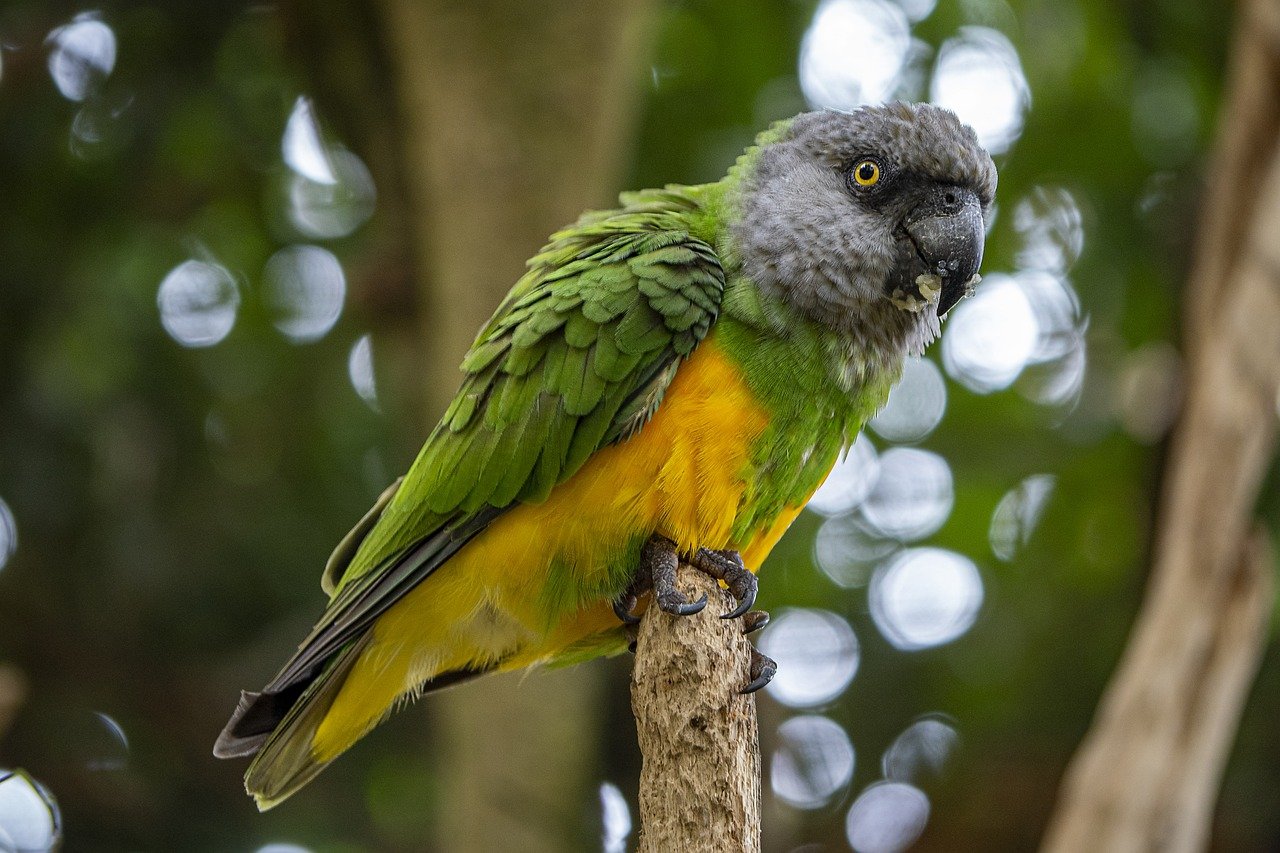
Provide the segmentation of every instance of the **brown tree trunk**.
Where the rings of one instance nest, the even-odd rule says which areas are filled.
[[[1276,450],[1277,393],[1280,389],[1280,152],[1276,141],[1280,105],[1280,0],[1251,0],[1242,5],[1229,93],[1197,257],[1186,295],[1188,352],[1186,402],[1171,448],[1160,510],[1150,587],[1127,647],[1091,728],[1069,768],[1043,845],[1045,851],[1193,851],[1205,848],[1223,768],[1265,643],[1271,608],[1274,562],[1264,534],[1252,521],[1258,490]]]
[[[734,607],[736,601],[712,579],[681,564],[676,584],[692,602],[705,593],[710,603],[697,615],[675,618],[650,605],[641,621],[632,680],[632,703],[643,761],[640,783],[640,824],[639,853],[713,853],[717,851],[756,853],[760,848],[760,756],[754,695],[740,696],[741,687],[749,682],[751,644],[743,634],[741,620],[723,620],[718,617]]]
[[[572,221],[587,207],[612,205],[634,122],[653,5],[652,0],[625,0],[604,4],[589,0],[473,0],[381,0],[398,80],[410,190],[416,206],[416,244],[424,268],[422,319],[427,354],[423,376],[437,393],[436,406],[441,409],[458,385],[457,365],[480,327],[552,231]]]
[[[432,422],[458,386],[457,365],[476,332],[524,270],[524,263],[555,229],[574,220],[584,208],[611,205],[632,132],[653,1],[518,0],[380,0],[396,84],[413,239],[421,287],[422,382],[429,388]],[[443,786],[435,846],[447,851],[560,851],[587,846],[593,832],[582,816],[591,801],[600,735],[600,672],[592,667],[517,676],[496,676],[431,698],[439,729]]]

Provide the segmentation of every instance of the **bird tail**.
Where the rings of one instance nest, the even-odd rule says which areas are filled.
[[[221,758],[255,756],[245,775],[245,790],[254,798],[260,810],[265,811],[281,803],[320,773],[337,755],[319,759],[312,748],[315,734],[368,641],[368,633],[336,653],[312,680],[291,686],[279,692],[242,692],[238,706],[214,747],[214,755]]]
[[[304,786],[399,705],[429,692],[434,692],[471,680],[497,668],[496,664],[455,667],[426,679],[411,690],[403,689],[404,680],[392,679],[389,684],[398,685],[396,701],[371,704],[382,709],[370,715],[365,708],[351,708],[352,701],[368,706],[369,693],[361,690],[339,702],[339,696],[360,659],[373,644],[370,631],[336,652],[315,677],[274,691],[242,692],[238,707],[216,742],[213,754],[219,758],[254,757],[245,775],[245,787],[262,811],[275,807]],[[327,735],[318,735],[332,714],[340,724],[328,726]]]

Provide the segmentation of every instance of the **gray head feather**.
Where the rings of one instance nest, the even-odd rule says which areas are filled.
[[[920,311],[903,310],[890,299],[890,278],[901,265],[905,221],[929,187],[952,186],[972,191],[987,218],[996,187],[996,169],[973,132],[948,111],[931,105],[897,103],[845,113],[829,111],[800,114],[787,125],[781,137],[764,145],[756,158],[746,157],[742,165],[748,169],[735,200],[739,212],[732,234],[746,276],[768,296],[776,297],[801,314],[834,329],[856,349],[887,364],[920,352],[938,335],[940,320],[933,304]],[[867,196],[850,190],[849,171],[867,157],[882,165],[885,174],[883,191]]]

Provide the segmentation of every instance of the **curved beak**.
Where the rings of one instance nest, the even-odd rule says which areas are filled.
[[[938,316],[943,316],[971,289],[971,281],[981,265],[985,236],[985,229],[980,205],[976,196],[971,190],[955,186],[941,185],[930,189],[927,196],[907,217],[905,228],[927,268],[942,278],[941,292],[937,308]]]

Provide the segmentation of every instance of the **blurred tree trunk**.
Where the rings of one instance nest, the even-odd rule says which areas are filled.
[[[428,388],[431,423],[457,387],[457,366],[475,333],[523,271],[524,263],[556,228],[574,220],[584,208],[612,204],[632,132],[653,2],[640,0],[603,4],[588,0],[457,2],[413,0],[381,0],[379,7],[395,85],[412,241],[420,286],[421,378]],[[436,847],[451,851],[564,851],[589,845],[591,791],[598,769],[601,695],[600,670],[586,668],[489,678],[430,700],[438,723],[441,787]]]
[[[1087,735],[1068,770],[1044,845],[1045,851],[1196,851],[1207,846],[1219,784],[1245,701],[1265,644],[1273,597],[1274,561],[1264,532],[1252,521],[1260,485],[1275,453],[1277,392],[1280,388],[1280,62],[1280,0],[1251,0],[1241,4],[1228,92],[1194,267],[1187,289],[1187,396],[1168,459],[1150,586],[1126,650]]]

